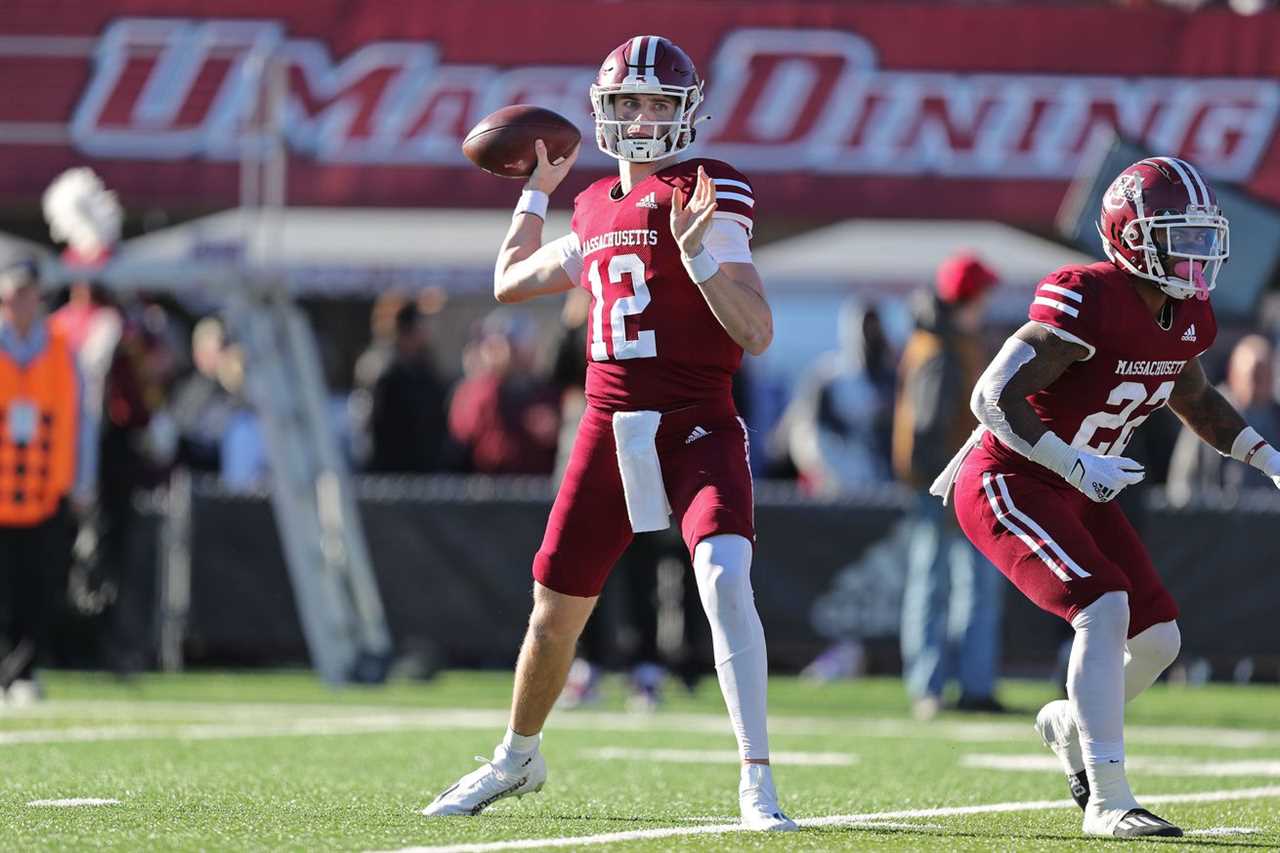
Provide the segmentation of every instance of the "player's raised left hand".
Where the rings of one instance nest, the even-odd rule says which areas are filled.
[[[703,238],[710,226],[711,220],[716,208],[714,183],[700,165],[695,187],[690,198],[686,201],[682,192],[678,189],[673,192],[670,219],[671,231],[679,246],[682,255],[687,258],[692,257],[701,251]]]

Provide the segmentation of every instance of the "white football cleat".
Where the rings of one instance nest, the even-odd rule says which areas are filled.
[[[1151,836],[1174,837],[1181,837],[1183,832],[1179,827],[1145,809],[1139,807],[1104,810],[1096,808],[1086,808],[1083,823],[1083,831],[1086,835],[1122,838],[1134,838]]]
[[[511,758],[504,745],[499,745],[491,762],[478,755],[476,760],[485,762],[484,766],[466,775],[439,795],[421,813],[427,817],[462,815],[476,815],[498,800],[512,796],[519,797],[541,791],[547,777],[546,762],[538,750],[523,758]]]
[[[1066,700],[1056,700],[1045,705],[1036,716],[1035,728],[1045,744],[1057,755],[1066,776],[1071,796],[1081,809],[1086,809],[1090,793],[1088,780],[1086,775],[1076,719],[1070,702]]]
[[[748,764],[743,766],[740,779],[739,796],[741,819],[745,828],[757,831],[789,832],[799,830],[797,824],[783,813],[779,805],[769,765]]]

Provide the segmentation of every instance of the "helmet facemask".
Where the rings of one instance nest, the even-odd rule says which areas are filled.
[[[1222,266],[1229,257],[1229,223],[1217,207],[1188,206],[1185,212],[1163,211],[1151,216],[1138,216],[1126,226],[1121,236],[1128,247],[1142,258],[1143,262],[1129,272],[1158,284],[1163,292],[1176,299],[1198,298],[1204,300],[1216,286],[1216,280]]]
[[[597,144],[601,151],[616,159],[638,163],[659,161],[687,149],[694,139],[693,116],[702,101],[702,83],[687,87],[661,84],[635,77],[613,85],[592,85],[590,92],[596,125]],[[621,97],[642,94],[671,97],[675,102],[671,119],[666,121],[625,121],[617,118],[616,104]],[[627,131],[637,126],[648,132],[628,137]]]

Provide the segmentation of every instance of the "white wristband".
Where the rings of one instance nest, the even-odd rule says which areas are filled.
[[[1080,452],[1073,448],[1053,432],[1046,432],[1032,448],[1029,458],[1033,461],[1055,472],[1065,479],[1071,471]]]
[[[549,200],[547,193],[537,190],[526,190],[522,191],[520,198],[516,206],[513,216],[518,216],[523,213],[527,213],[536,216],[545,222],[548,208]]]
[[[682,264],[695,284],[701,284],[712,278],[719,272],[720,264],[705,246],[692,258],[681,255]]]
[[[1280,452],[1267,443],[1253,427],[1245,427],[1234,440],[1231,450],[1231,457],[1261,470],[1268,475],[1280,474]]]

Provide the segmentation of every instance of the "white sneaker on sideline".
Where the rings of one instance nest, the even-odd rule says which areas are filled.
[[[1038,714],[1034,726],[1045,745],[1053,751],[1061,763],[1072,797],[1080,808],[1085,809],[1090,795],[1089,785],[1085,771],[1077,723],[1071,704],[1066,700],[1055,700],[1045,705]]]
[[[538,749],[527,756],[513,757],[508,753],[505,746],[501,744],[496,748],[492,762],[478,755],[476,760],[485,762],[484,766],[466,775],[435,798],[421,813],[427,817],[462,815],[477,815],[494,802],[510,796],[520,797],[541,791],[547,777],[545,761]]]
[[[742,767],[740,779],[739,793],[740,811],[743,825],[748,829],[759,831],[771,831],[783,832],[799,830],[797,824],[783,813],[779,805],[769,765],[747,764]]]

